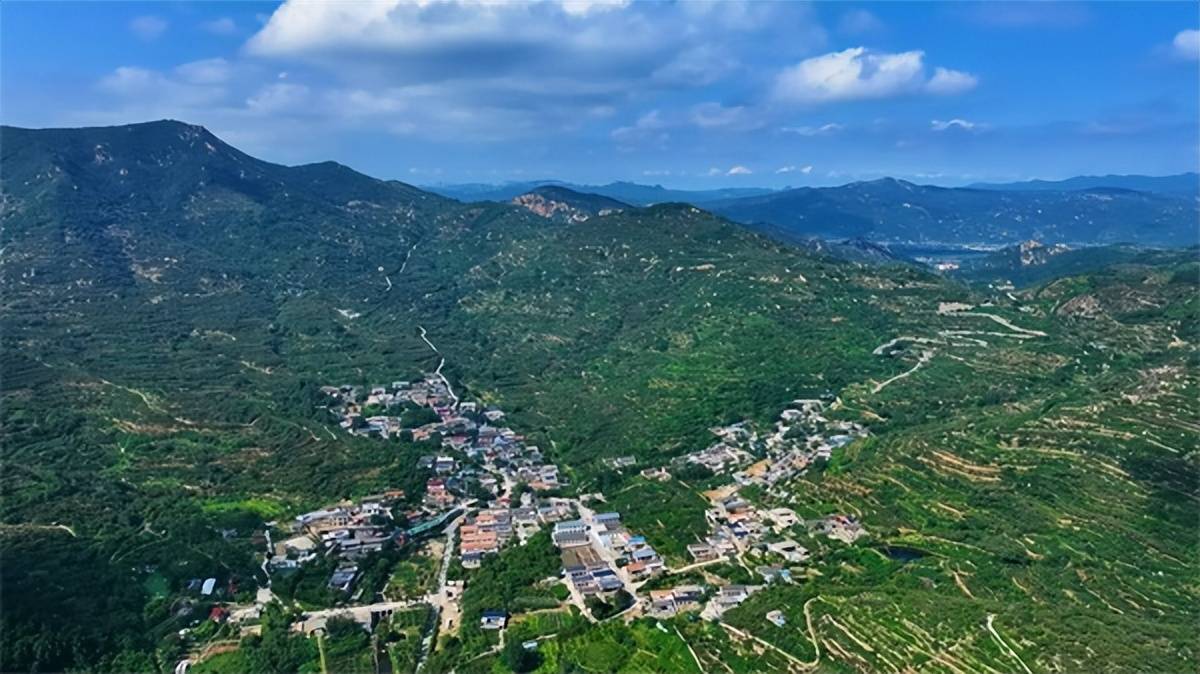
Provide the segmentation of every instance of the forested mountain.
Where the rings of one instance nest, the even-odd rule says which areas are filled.
[[[1194,245],[1200,209],[1195,200],[1176,196],[1109,188],[1098,188],[1079,191],[1010,191],[924,186],[889,178],[830,188],[802,188],[758,196],[711,202],[705,207],[739,222],[769,226],[803,235],[831,238],[864,238],[878,242],[1013,243],[1028,239],[1072,243],[1109,243],[1126,242],[1147,245]]]
[[[628,455],[650,468],[713,443],[712,426],[743,420],[768,428],[791,400],[825,396],[833,419],[858,422],[871,432],[813,472],[753,496],[763,508],[787,505],[807,520],[855,512],[871,535],[855,546],[804,537],[814,556],[799,582],[756,594],[728,615],[728,625],[762,632],[787,656],[836,669],[1014,670],[1017,658],[1034,671],[1078,669],[1099,658],[1117,670],[1182,671],[1196,658],[1196,428],[1198,269],[1189,258],[1160,259],[1053,281],[1013,296],[969,288],[913,267],[854,265],[778,241],[687,204],[631,208],[579,220],[546,218],[515,204],[457,202],[330,163],[285,168],[248,157],[197,126],[161,122],[103,129],[0,130],[0,304],[3,594],[0,670],[171,671],[184,651],[177,632],[210,608],[189,583],[214,576],[231,597],[253,597],[265,522],[388,488],[419,502],[428,476],[414,466],[436,443],[347,436],[321,407],[320,385],[406,380],[439,366],[463,398],[502,405],[511,424],[563,466],[574,493],[603,490],[628,524],[673,556],[706,532],[704,474],[663,484],[611,469],[603,459]],[[616,669],[638,671],[643,653],[620,620],[594,626],[581,620],[541,642],[565,671],[584,669],[598,652]],[[243,671],[314,671],[318,649],[266,614],[262,638],[247,637]],[[767,671],[780,662],[710,623],[669,622],[705,664],[733,661],[744,671]],[[484,640],[441,640],[425,671],[508,670]],[[884,182],[858,213],[909,212],[927,188]],[[464,576],[468,592],[524,565],[531,548],[517,546]],[[786,613],[787,628],[763,626],[766,611]],[[952,202],[973,203],[975,191],[951,190]],[[1004,648],[992,637],[993,620],[1005,630]],[[1126,211],[1144,197],[1114,196]]]
[[[1179,250],[1156,250],[1127,245],[1114,245],[1076,248],[1060,245],[1047,246],[1037,241],[1030,241],[995,251],[984,256],[965,260],[953,276],[975,282],[1006,282],[1025,287],[1058,278],[1096,272],[1118,265],[1183,263],[1200,258],[1200,251],[1195,247]]]
[[[522,194],[534,191],[542,187],[562,187],[577,192],[599,195],[630,204],[643,206],[662,203],[677,202],[699,205],[714,201],[767,194],[775,191],[767,188],[721,188],[709,190],[682,190],[665,188],[660,185],[647,185],[624,181],[614,182],[602,185],[583,185],[557,181],[508,182],[500,185],[488,184],[436,185],[424,187],[432,192],[463,201],[508,201]]]
[[[1168,176],[1120,175],[1090,176],[1080,176],[1059,180],[1035,180],[1005,183],[978,183],[968,186],[972,188],[1011,191],[1073,191],[1109,188],[1161,193],[1195,197],[1200,196],[1200,174],[1190,172]]]

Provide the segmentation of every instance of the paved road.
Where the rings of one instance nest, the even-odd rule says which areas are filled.
[[[309,633],[316,629],[323,627],[329,619],[337,617],[346,617],[361,623],[369,623],[371,614],[378,612],[395,611],[424,604],[424,600],[408,600],[410,601],[387,602],[321,610],[303,613],[302,619],[292,624],[292,629]]]

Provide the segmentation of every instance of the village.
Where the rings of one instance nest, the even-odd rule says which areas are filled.
[[[711,429],[715,443],[665,465],[640,469],[641,479],[665,482],[682,466],[700,466],[730,481],[703,493],[710,505],[705,514],[709,535],[686,546],[687,558],[669,563],[642,534],[629,529],[600,493],[564,497],[570,484],[535,444],[505,424],[505,413],[497,407],[459,400],[438,372],[416,381],[397,381],[368,389],[350,385],[321,387],[334,420],[346,433],[380,440],[396,437],[431,442],[440,450],[420,458],[415,467],[426,476],[424,494],[416,504],[397,489],[336,503],[271,524],[262,568],[268,579],[321,563],[329,571],[324,585],[340,599],[333,608],[303,612],[292,629],[308,634],[321,633],[331,618],[351,618],[369,630],[398,611],[424,606],[435,615],[423,637],[422,658],[442,636],[453,635],[462,627],[462,600],[469,577],[451,578],[453,564],[468,572],[511,545],[523,545],[545,527],[560,555],[564,603],[590,621],[647,617],[665,619],[690,610],[712,622],[769,584],[794,582],[805,575],[811,552],[795,538],[797,530],[851,544],[867,532],[852,515],[835,514],[806,522],[788,507],[761,507],[739,493],[746,487],[781,499],[786,496],[780,486],[867,432],[856,423],[827,420],[824,400],[795,400],[785,408],[769,432],[760,434],[748,421]],[[397,548],[417,550],[437,563],[436,585],[417,595],[377,597],[358,588],[362,560],[370,555]],[[254,606],[229,606],[213,619],[226,620],[250,634],[265,604],[277,600],[269,583],[258,591]],[[500,606],[481,612],[478,629],[503,632],[511,616]],[[754,582],[725,583],[703,571],[721,564],[740,566]],[[633,456],[605,459],[615,471],[639,465]],[[783,615],[766,615],[764,619],[782,626]]]

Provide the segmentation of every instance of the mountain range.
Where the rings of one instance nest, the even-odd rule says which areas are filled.
[[[558,186],[576,192],[594,194],[611,198],[632,205],[646,206],[660,203],[677,202],[700,204],[719,200],[768,194],[774,191],[767,188],[724,188],[708,190],[682,190],[665,188],[660,185],[647,185],[630,182],[614,182],[602,185],[585,185],[559,181],[546,180],[542,181],[513,182],[496,185],[480,183],[449,185],[427,185],[422,188],[438,194],[463,201],[508,201],[517,196],[548,186]]]
[[[1110,188],[1178,195],[1193,197],[1200,195],[1200,174],[1193,172],[1164,176],[1124,175],[1081,176],[1060,180],[1034,180],[1004,183],[977,183],[968,186],[972,188],[1012,191],[1073,191]]]
[[[686,202],[778,236],[797,238],[864,239],[881,242],[1005,245],[1031,239],[1060,243],[1092,245],[1127,243],[1156,246],[1185,246],[1197,243],[1200,203],[1190,191],[1196,174],[1165,177],[1117,176],[1072,179],[1067,181],[954,188],[920,185],[890,178],[831,187],[779,190],[735,190],[683,191],[624,183],[596,186],[553,185],[559,189],[599,195],[636,205],[673,201]],[[495,189],[472,185],[440,190],[442,194],[470,201],[487,200],[507,201],[547,184],[512,184]]]

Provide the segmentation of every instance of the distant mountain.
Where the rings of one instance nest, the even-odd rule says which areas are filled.
[[[599,195],[579,192],[557,185],[546,185],[513,198],[511,202],[545,218],[574,222],[581,222],[593,217],[622,211],[632,208],[629,204]]]
[[[1017,287],[1027,287],[1058,278],[1094,272],[1115,265],[1135,263],[1151,264],[1182,263],[1195,258],[1196,250],[1182,251],[1164,251],[1123,244],[1077,248],[1072,248],[1061,244],[1047,245],[1037,241],[1029,241],[995,251],[985,256],[964,260],[959,268],[952,272],[951,276],[973,282],[1008,282]]]
[[[1188,245],[1196,242],[1196,224],[1200,209],[1194,201],[1162,194],[1107,188],[1078,191],[1008,191],[924,186],[889,178],[829,188],[802,188],[749,197],[707,203],[704,207],[741,223],[778,228],[797,235],[837,239],[864,238],[879,242],[1012,243],[1030,239],[1058,242],[1099,244],[1124,241],[1152,245]]]
[[[1200,196],[1200,174],[1193,172],[1163,176],[1126,175],[1080,176],[1056,181],[1036,180],[1006,183],[978,183],[968,186],[975,189],[982,189],[1012,191],[1072,191],[1111,188],[1189,196]]]
[[[729,188],[709,190],[677,190],[665,188],[660,185],[646,185],[629,182],[615,182],[604,185],[585,185],[550,180],[506,183],[498,185],[477,183],[454,185],[424,185],[424,189],[440,195],[468,202],[483,201],[509,201],[516,197],[546,186],[558,186],[577,192],[605,196],[631,205],[644,206],[661,203],[678,202],[696,204],[705,204],[713,201],[770,194],[775,190],[764,188]]]

